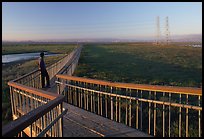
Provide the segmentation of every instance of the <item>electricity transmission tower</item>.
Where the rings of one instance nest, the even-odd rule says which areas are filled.
[[[161,45],[166,43],[166,45],[169,45],[170,41],[170,35],[169,26],[169,22],[168,15],[165,19],[165,32],[164,30],[165,35],[165,39],[164,40],[162,39],[161,41],[162,34],[161,36],[160,27],[160,18],[161,17],[157,16],[156,21],[156,29],[157,27],[156,36],[156,45]]]
[[[160,43],[160,24],[159,17],[158,15],[156,20],[157,22],[157,36],[156,45],[159,45]]]
[[[166,44],[169,45],[169,41],[170,39],[169,40],[170,35],[169,28],[169,24],[168,15],[166,18],[166,27],[165,25],[166,31]]]

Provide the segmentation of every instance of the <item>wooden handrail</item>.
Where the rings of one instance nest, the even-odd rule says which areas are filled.
[[[52,100],[59,96],[59,94],[56,94],[41,90],[31,87],[20,84],[12,81],[8,82],[8,85],[22,90],[33,94],[47,98]]]
[[[15,82],[23,78],[25,78],[25,77],[30,75],[41,70],[38,69],[36,69],[30,72],[15,79],[11,80],[11,81]],[[59,61],[51,65],[50,65],[46,68],[47,70],[51,68],[61,61],[67,56],[70,54],[66,54],[66,55],[62,57]]]
[[[23,130],[34,122],[48,112],[53,108],[55,107],[64,101],[65,96],[59,95],[61,96],[59,96],[53,100],[41,106],[40,106],[26,114],[22,116],[18,119],[13,121],[6,125],[2,128],[2,136],[8,137],[12,136],[15,136],[15,134],[20,132],[23,131]]]
[[[34,70],[26,74],[19,77],[15,79],[11,80],[11,82],[16,82],[21,79],[26,77],[27,76],[28,76],[34,73],[40,71],[37,69],[35,70]]]
[[[122,88],[136,89],[143,90],[147,90],[163,92],[176,93],[198,95],[202,96],[202,88],[183,87],[165,86],[153,85],[141,84],[125,83],[111,82],[99,80],[86,78],[82,77],[78,77],[66,75],[59,74],[55,76],[58,78],[60,78],[70,80],[79,81],[88,83],[104,85],[115,87]]]
[[[33,79],[37,77],[40,77],[40,72],[37,68],[36,70],[32,71],[9,82],[8,81],[8,85],[12,88],[11,89],[10,93],[15,93],[15,90],[22,95],[20,91],[28,93],[28,95],[25,94],[23,96],[30,97],[29,95],[32,94],[48,99],[49,101],[41,106],[38,107],[22,116],[16,118],[18,118],[18,119],[11,122],[2,128],[2,135],[5,136],[14,136],[19,133],[20,133],[26,128],[31,125],[38,119],[45,115],[48,112],[52,110],[55,106],[60,105],[61,105],[61,114],[45,129],[48,130],[57,122],[67,111],[67,108],[66,110],[62,112],[62,103],[64,100],[65,96],[60,95],[38,89],[36,88],[35,83],[36,82],[32,82],[33,84],[31,84],[32,87],[28,86],[30,85],[28,80],[34,81],[38,81],[41,79],[33,80]],[[59,68],[66,65],[66,62],[68,62],[71,56],[71,62],[76,56],[77,55],[78,56],[79,48],[75,48],[71,53],[66,55],[59,60],[59,61],[47,67],[48,72],[54,68],[58,69],[55,72],[58,72]],[[12,106],[16,108],[17,103],[16,105]],[[18,98],[16,100],[15,102],[18,102]],[[24,83],[29,85],[23,85]],[[26,102],[27,106],[28,102]],[[53,75],[58,74],[56,73]],[[16,97],[15,94],[14,97]],[[15,115],[16,114],[12,115],[15,116]],[[60,128],[58,127],[57,127],[55,128]],[[42,132],[47,132],[45,131],[44,131]]]

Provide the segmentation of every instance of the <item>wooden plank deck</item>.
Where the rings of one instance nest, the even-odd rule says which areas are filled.
[[[151,136],[145,133],[133,128],[127,126],[121,123],[116,122],[111,120],[95,114],[82,109],[66,103],[63,103],[63,107],[68,109],[68,111],[66,115],[65,114],[63,118],[64,124],[63,128],[64,130],[64,136],[67,137],[151,137]]]
[[[55,75],[50,81],[50,88],[41,88],[42,90],[50,92],[57,94],[57,84],[55,82],[57,79]]]

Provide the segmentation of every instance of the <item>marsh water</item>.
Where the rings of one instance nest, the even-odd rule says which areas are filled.
[[[2,62],[3,64],[13,62],[24,60],[30,60],[28,59],[38,58],[40,56],[40,52],[35,52],[37,53],[28,53],[14,54],[2,55]],[[59,54],[45,52],[44,55],[45,53],[45,57],[48,56],[54,56]]]

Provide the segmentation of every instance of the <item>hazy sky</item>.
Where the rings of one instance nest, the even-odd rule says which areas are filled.
[[[34,40],[57,39],[72,39],[95,38],[123,38],[127,39],[142,38],[148,38],[156,35],[156,17],[160,16],[161,33],[164,34],[165,28],[165,19],[167,15],[169,18],[169,29],[171,35],[192,34],[202,34],[202,2],[126,2],[74,2],[7,2],[9,3],[3,2],[2,7],[2,40]]]

